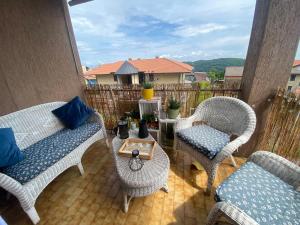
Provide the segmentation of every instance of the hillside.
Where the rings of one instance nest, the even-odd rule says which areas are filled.
[[[203,71],[207,72],[211,70],[216,70],[221,72],[224,71],[225,67],[228,66],[243,66],[245,61],[244,59],[240,58],[218,58],[220,59],[204,60],[199,60],[191,62],[184,62],[193,66],[194,67],[194,71]]]

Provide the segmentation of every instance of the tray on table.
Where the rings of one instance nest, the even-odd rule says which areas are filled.
[[[139,150],[139,158],[148,160],[152,159],[155,148],[157,143],[153,140],[146,140],[135,138],[129,138],[128,140],[127,138],[121,147],[118,152],[120,155],[128,157],[132,157],[132,151],[135,150]]]

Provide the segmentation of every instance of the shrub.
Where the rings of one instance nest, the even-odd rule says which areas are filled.
[[[152,89],[153,88],[153,84],[149,82],[145,82],[144,84],[143,82],[143,88],[146,89]]]

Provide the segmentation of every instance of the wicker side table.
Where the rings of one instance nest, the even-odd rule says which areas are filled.
[[[160,189],[165,190],[163,191],[168,192],[168,188],[167,183],[170,164],[169,159],[167,155],[158,144],[155,150],[152,160],[144,160],[144,165],[142,169],[138,171],[132,171],[129,167],[129,158],[118,155],[118,151],[121,146],[123,141],[117,137],[115,137],[112,142],[113,154],[115,161],[116,168],[118,176],[120,180],[124,198],[124,212],[128,211],[130,200],[134,197],[141,197],[149,195],[155,192]],[[130,138],[137,138],[137,133],[133,131],[130,135]],[[154,140],[152,136],[150,135],[145,139]]]

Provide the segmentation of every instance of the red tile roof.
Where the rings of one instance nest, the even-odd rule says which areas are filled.
[[[193,67],[187,64],[177,61],[165,58],[156,58],[152,59],[145,59],[129,60],[128,62],[132,64],[135,67],[141,72],[150,73],[189,73],[192,71]],[[114,73],[117,71],[124,62],[125,61],[116,61],[118,62],[108,64],[104,64],[100,66],[88,71],[87,74],[90,75],[100,75]]]
[[[293,67],[300,65],[300,60],[295,60],[293,64]]]

